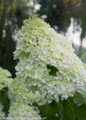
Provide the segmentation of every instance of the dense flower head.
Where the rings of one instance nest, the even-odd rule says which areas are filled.
[[[20,84],[18,81],[14,80],[13,80],[9,87],[9,89],[8,94],[11,101],[12,102],[16,102],[14,101],[18,102],[16,101],[23,103],[21,102],[27,103],[28,101],[28,90],[24,84]]]
[[[17,81],[16,78],[11,82],[11,83],[9,87],[8,95],[11,102],[12,103],[16,101],[17,102],[27,104],[31,104],[38,101],[39,99],[40,101],[40,97],[41,97],[39,93],[38,93],[36,90],[34,94],[31,90],[30,93],[28,89],[27,89],[25,84],[22,84]]]
[[[28,21],[28,19],[24,21],[24,25],[18,33],[17,36],[17,43],[16,50],[14,53],[14,55],[15,59],[19,59],[19,62],[16,67],[17,72],[16,73],[18,81],[25,84],[28,89],[28,90],[33,92],[38,91],[41,97],[39,101],[37,102],[40,104],[44,104],[47,102],[52,102],[52,100],[59,101],[59,97],[62,99],[66,99],[70,96],[73,96],[76,91],[80,92],[81,88],[83,87],[86,80],[86,72],[84,68],[83,64],[79,58],[74,54],[74,51],[72,47],[71,41],[69,41],[67,37],[63,37],[65,36],[59,34],[52,28],[51,28],[49,24],[38,18],[30,18]]]
[[[15,120],[41,120],[40,114],[39,116],[38,113],[39,115],[39,110],[35,107],[30,106],[22,103],[16,102],[12,104],[10,110],[9,111],[8,118],[6,119]]]
[[[39,93],[39,91],[34,91],[36,92],[30,91],[28,91],[30,90],[26,88],[26,84],[22,84],[18,82],[18,79],[17,81],[15,77],[14,81],[11,77],[11,76],[10,72],[1,68],[0,69],[0,89],[1,91],[4,87],[8,87],[8,96],[10,100],[10,108],[9,113],[7,119],[5,113],[3,111],[3,107],[0,103],[0,119],[13,120],[17,120],[15,119],[20,120],[41,120],[41,116],[40,118],[39,112],[37,108],[38,107],[31,106],[32,104],[37,102],[40,101],[41,97]]]
[[[8,70],[4,70],[4,69],[0,67],[0,90],[1,90],[5,87],[9,87],[10,84],[12,80],[10,72]]]

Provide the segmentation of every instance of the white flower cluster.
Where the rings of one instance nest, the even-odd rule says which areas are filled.
[[[3,69],[0,66],[0,89],[1,91],[4,87],[8,87],[8,95],[11,102],[10,107],[9,113],[7,119],[4,112],[2,111],[3,107],[0,103],[0,120],[4,119],[15,120],[41,120],[41,118],[39,114],[38,116],[39,112],[38,109],[35,107],[31,106],[33,102],[37,102],[40,98],[41,97],[39,93],[36,90],[33,94],[31,91],[29,93],[28,89],[27,89],[25,84],[22,84],[17,81],[15,77],[14,81],[11,77],[10,71],[9,73],[8,71]]]
[[[12,104],[9,112],[10,112],[8,116],[8,119],[11,120],[41,120],[41,117],[38,115],[39,113],[38,109],[36,107],[32,107],[22,103],[17,102],[19,103],[16,102]]]
[[[19,62],[16,67],[16,71],[17,78],[19,81],[20,82],[26,84],[26,86],[28,89],[28,90],[33,92],[37,91],[39,92],[41,97],[40,101],[38,101],[38,104],[44,104],[47,102],[49,103],[53,101],[51,100],[59,101],[59,98],[63,99],[67,99],[69,96],[73,96],[76,91],[78,91],[79,92],[82,87],[83,87],[86,80],[86,72],[84,68],[83,64],[79,58],[74,54],[74,50],[73,50],[71,42],[65,37],[64,36],[57,33],[54,29],[50,27],[50,25],[46,23],[42,20],[38,18],[35,18],[31,19],[31,17],[28,21],[28,19],[24,21],[24,25],[18,33],[17,38],[17,43],[16,50],[14,53],[15,59],[19,59]]]
[[[8,94],[11,101],[11,103],[16,102],[14,101],[21,103],[27,104],[31,104],[32,106],[32,103],[37,102],[39,99],[40,101],[41,96],[40,95],[36,90],[35,93],[30,92],[32,91],[28,92],[30,91],[27,89],[25,84],[23,84],[19,83],[15,78],[11,83],[9,87],[9,89]]]
[[[0,67],[0,90],[1,90],[5,87],[9,87],[10,84],[12,80],[11,75],[9,71],[5,70]]]
[[[9,111],[8,118],[6,119],[13,120],[17,120],[15,119],[20,120],[41,120],[41,118],[39,114],[39,112],[37,108],[38,107],[31,106],[33,102],[38,102],[35,100],[39,100],[40,98],[39,94],[38,93],[38,92],[33,93],[28,91],[28,89],[27,89],[25,84],[23,84],[19,83],[15,78],[11,83],[9,87],[9,89],[8,94],[11,102],[11,106]]]

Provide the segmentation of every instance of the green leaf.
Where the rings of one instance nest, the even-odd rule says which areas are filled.
[[[47,104],[43,106],[39,106],[40,114],[42,117],[43,118],[47,117],[46,118],[45,120],[59,120],[58,117],[58,109],[59,111],[58,105],[55,101],[51,101],[53,102],[49,104],[47,102]],[[57,113],[57,117],[56,115]]]
[[[56,111],[48,104],[46,104],[45,108],[45,112],[46,116],[51,116],[55,115]]]
[[[58,113],[59,111],[59,106],[56,102],[56,101],[53,100],[51,104],[50,102],[50,106]]]
[[[51,117],[46,117],[48,118],[44,120],[58,120],[60,119],[54,116],[49,116]]]
[[[76,103],[82,104],[86,104],[86,99],[84,99],[84,98],[80,93],[76,92],[75,94],[74,101]]]
[[[45,105],[41,105],[43,106],[38,106],[38,107],[40,111],[40,115],[43,117],[47,116],[45,114]]]
[[[45,114],[47,118],[45,119],[48,120],[59,120],[58,116],[59,118],[58,112],[59,108],[58,104],[54,101],[51,102],[53,103],[48,104],[48,102],[45,106]]]
[[[61,118],[63,120],[75,120],[75,117],[73,108],[72,104],[71,104],[67,101],[62,102],[64,103],[60,103],[59,112],[60,112]]]
[[[7,115],[10,107],[10,101],[8,97],[8,88],[3,88],[2,92],[1,90],[0,93],[0,102],[4,107],[3,111],[4,111]]]
[[[86,120],[86,105],[81,105],[75,109],[75,112],[76,118],[85,119]]]
[[[49,74],[53,76],[56,76],[56,74],[59,70],[53,66],[47,65],[47,67],[50,71]]]

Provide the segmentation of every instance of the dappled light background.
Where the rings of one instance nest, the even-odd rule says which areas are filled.
[[[75,53],[81,58],[83,62],[86,62],[86,0],[0,0],[0,66],[1,66],[6,69],[8,69],[12,74],[14,78],[15,74],[15,66],[17,62],[13,60],[13,51],[15,50],[16,42],[16,34],[17,32],[21,27],[23,23],[23,20],[29,17],[33,16],[37,16],[42,18],[48,23],[58,32],[64,35],[68,36],[69,40],[71,40],[72,43],[75,50]]]

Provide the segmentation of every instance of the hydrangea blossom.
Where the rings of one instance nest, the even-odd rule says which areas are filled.
[[[5,87],[9,87],[10,84],[12,80],[11,75],[9,71],[5,70],[0,67],[0,90],[1,90]]]
[[[67,99],[69,96],[73,96],[76,91],[80,92],[81,89],[86,81],[86,72],[84,68],[83,64],[79,58],[74,54],[74,51],[72,47],[71,41],[69,41],[67,37],[63,37],[65,36],[59,34],[52,28],[51,28],[49,24],[38,18],[33,18],[35,19],[28,19],[24,21],[24,25],[18,33],[17,36],[17,43],[16,50],[14,53],[15,59],[19,59],[19,62],[16,67],[16,73],[18,81],[25,84],[28,90],[33,92],[38,91],[41,97],[39,101],[38,100],[38,104],[44,104],[47,102],[49,103],[53,101],[51,100],[59,101],[59,98],[63,99]]]
[[[38,109],[36,107],[32,107],[22,103],[16,102],[12,104],[10,110],[9,109],[8,119],[12,120],[10,119],[15,120],[17,119],[18,120],[41,120],[41,117],[38,115],[39,113]]]
[[[7,120],[8,119],[16,120],[14,119],[23,120],[41,120],[41,116],[39,114],[39,109],[38,111],[37,107],[31,106],[33,104],[31,103],[38,102],[38,99],[39,101],[41,96],[36,90],[34,94],[31,90],[29,93],[28,89],[27,89],[25,84],[22,84],[17,81],[16,78],[11,82],[11,83],[9,87],[9,91],[8,92],[9,98],[11,102],[11,106],[9,112]]]
[[[40,117],[38,109],[36,107],[30,106],[28,105],[32,105],[33,102],[36,102],[41,99],[39,98],[41,97],[38,91],[35,91],[34,94],[31,90],[29,93],[28,89],[27,89],[25,84],[22,84],[17,81],[15,77],[14,81],[11,77],[10,79],[11,75],[9,71],[8,73],[8,71],[1,68],[0,69],[0,89],[1,91],[4,87],[8,87],[8,95],[11,102],[10,106],[9,115],[8,113],[8,118],[6,118],[5,113],[1,110],[3,110],[3,107],[0,103],[0,119],[5,119],[9,120],[7,119],[13,120],[17,119],[19,120],[23,119],[24,120],[41,120],[41,117]]]

